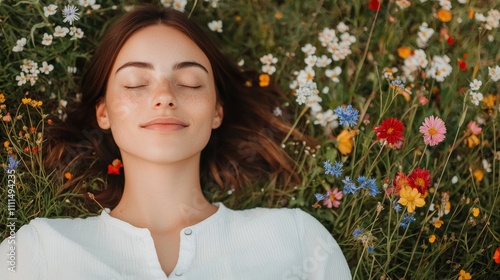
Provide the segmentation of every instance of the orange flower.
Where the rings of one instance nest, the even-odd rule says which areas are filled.
[[[494,107],[496,100],[496,96],[491,94],[483,98],[483,101],[485,105],[489,108],[490,108]]]
[[[452,15],[450,11],[442,9],[441,9],[437,12],[437,16],[439,20],[443,22],[447,22],[451,21],[452,17]]]
[[[404,59],[405,59],[411,55],[411,51],[412,52],[410,47],[404,46],[399,48],[398,49],[398,56]]]
[[[73,176],[70,172],[66,172],[64,175],[65,178],[69,180],[71,180]]]
[[[434,222],[434,227],[436,228],[440,228],[444,223],[444,221],[443,221],[439,219]]]
[[[475,135],[474,134],[470,135],[467,139],[466,137],[467,146],[470,148],[472,148],[478,145],[479,145],[480,141],[478,137]]]
[[[7,148],[9,147],[10,143],[9,141],[5,141],[4,143],[4,147]]]
[[[481,182],[483,180],[484,176],[484,174],[482,170],[478,169],[479,170],[474,171],[473,175],[476,180],[476,181]]]
[[[474,217],[478,217],[480,213],[480,209],[476,207],[473,207],[472,210],[472,214]]]
[[[495,251],[493,258],[495,262],[495,263],[500,264],[500,247],[498,247]]]
[[[338,145],[337,147],[341,154],[346,155],[350,154],[352,151],[354,144],[353,138],[353,134],[351,131],[347,130],[343,130],[337,137]]]
[[[283,14],[280,12],[276,12],[274,16],[276,20],[277,19],[279,20],[283,18]]]
[[[430,243],[434,243],[436,239],[436,237],[434,234],[430,236],[428,240],[429,240]]]
[[[471,274],[465,271],[466,270],[461,270],[458,277],[458,280],[468,280],[472,279],[471,275],[469,275]]]
[[[270,82],[270,76],[267,74],[260,74],[259,77],[259,86],[261,87],[265,87],[269,86]]]
[[[475,14],[474,10],[471,6],[468,10],[468,17],[469,19],[473,19],[474,18],[474,14]]]

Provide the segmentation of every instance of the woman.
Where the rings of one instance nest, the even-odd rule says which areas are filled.
[[[106,187],[94,197],[105,208],[99,216],[82,219],[35,219],[17,232],[17,265],[16,274],[1,268],[1,279],[262,279],[350,279],[350,274],[345,258],[336,242],[321,224],[309,215],[297,209],[259,209],[232,211],[220,203],[211,204],[203,196],[202,185],[215,184],[221,187],[236,186],[272,179],[284,185],[298,181],[292,161],[280,147],[279,142],[290,129],[289,125],[272,117],[271,110],[278,100],[275,90],[253,86],[251,75],[241,72],[221,54],[203,31],[183,14],[174,10],[160,10],[150,6],[142,6],[126,14],[107,32],[88,67],[82,81],[82,104],[61,124],[48,131],[45,157],[47,168],[65,168],[79,175],[64,188],[79,187],[85,177],[101,173],[112,162],[111,173],[124,175],[109,175]],[[5,240],[0,247],[2,255],[6,256],[9,246]],[[90,167],[78,173],[80,166]]]

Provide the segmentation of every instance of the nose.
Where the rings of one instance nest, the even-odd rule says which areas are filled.
[[[162,84],[164,85],[159,85],[158,87],[155,91],[153,98],[153,108],[156,109],[163,108],[167,107],[172,109],[177,107],[177,102],[176,98],[175,93],[172,89],[168,84]]]

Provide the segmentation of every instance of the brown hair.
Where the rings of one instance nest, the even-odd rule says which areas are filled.
[[[201,159],[201,174],[202,185],[215,184],[222,188],[243,186],[251,182],[255,183],[277,178],[276,184],[284,188],[300,182],[294,162],[281,146],[281,142],[287,133],[292,129],[288,122],[274,116],[271,111],[280,104],[280,91],[274,86],[258,87],[258,73],[249,71],[243,72],[230,60],[222,54],[203,29],[181,12],[171,9],[161,9],[147,5],[138,7],[122,16],[105,34],[92,59],[88,64],[82,78],[81,86],[82,96],[81,104],[69,113],[65,121],[51,127],[46,132],[47,140],[44,149],[45,166],[50,170],[72,171],[74,178],[65,183],[62,190],[78,187],[85,192],[89,189],[81,187],[87,178],[99,176],[104,179],[105,184],[97,189],[90,188],[98,202],[105,207],[114,207],[122,196],[124,179],[122,175],[107,175],[107,166],[116,158],[120,158],[119,150],[110,132],[99,128],[96,118],[95,106],[104,98],[106,91],[106,84],[115,60],[119,51],[130,36],[137,31],[150,25],[161,24],[176,28],[192,39],[209,59],[213,70],[218,99],[224,110],[224,118],[221,126],[212,132],[209,142],[202,152]],[[293,130],[294,137],[302,137],[298,131]]]

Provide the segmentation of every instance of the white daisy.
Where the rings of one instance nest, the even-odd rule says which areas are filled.
[[[70,25],[74,24],[73,23],[73,21],[75,21],[79,20],[79,15],[81,15],[77,12],[78,10],[78,8],[73,5],[66,5],[63,10],[63,15],[64,17],[63,22],[69,22]]]
[[[53,36],[46,33],[45,32],[42,40],[42,45],[48,46],[52,44],[52,42]]]

